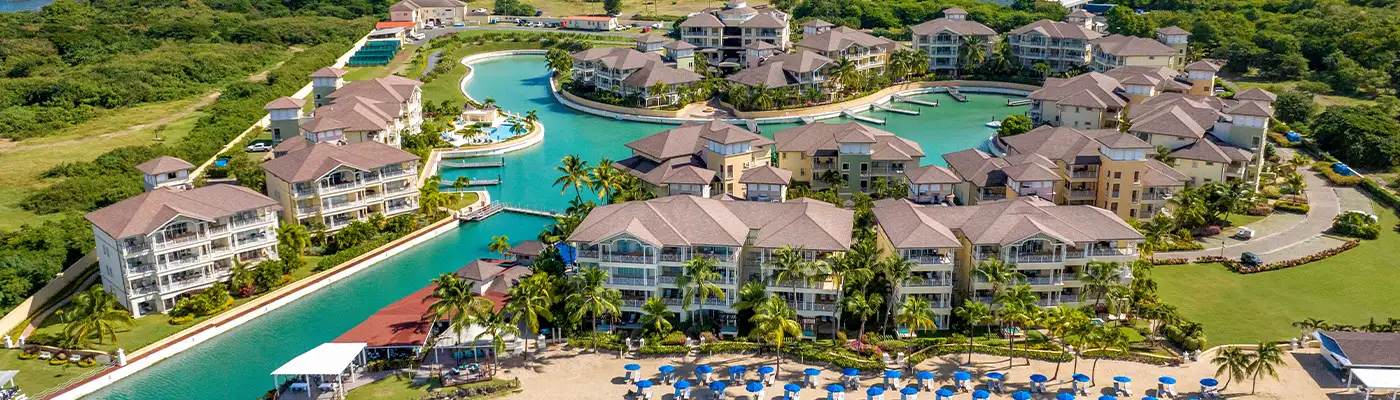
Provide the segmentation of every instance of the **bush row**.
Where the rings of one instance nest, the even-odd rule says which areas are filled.
[[[1125,361],[1156,365],[1176,365],[1180,363],[1179,359],[1170,357],[1149,355],[1145,354],[1115,350],[1097,349],[1083,352],[1083,357],[1090,358]]]
[[[1245,266],[1233,260],[1228,259],[1221,262],[1228,268],[1238,273],[1247,274],[1290,268],[1331,257],[1356,247],[1359,245],[1359,240],[1352,239],[1337,247],[1329,249],[1300,258],[1252,266]]]
[[[1400,210],[1400,197],[1385,188],[1376,182],[1370,179],[1364,179],[1359,186],[1371,194],[1378,200],[1387,206],[1394,210]]]
[[[1163,258],[1159,259],[1153,258],[1151,261],[1153,265],[1177,265],[1186,264],[1190,262],[1190,260],[1186,258]]]
[[[1354,186],[1360,183],[1363,179],[1359,176],[1354,175],[1350,176],[1343,176],[1332,170],[1333,163],[1324,161],[1322,162],[1318,162],[1313,165],[1314,170],[1324,175],[1328,181],[1335,185],[1344,186]]]
[[[1281,201],[1274,203],[1274,209],[1278,211],[1284,211],[1305,214],[1310,211],[1310,206],[1304,203],[1291,201]]]
[[[954,344],[953,343],[925,348],[908,356],[908,361],[912,366],[921,363],[929,358],[952,354],[967,354],[969,347],[968,343]],[[1029,350],[1017,348],[1014,352],[1016,358],[1028,358],[1048,362],[1061,363],[1073,361],[1073,355],[1063,352],[1043,350]],[[972,353],[1005,357],[1010,354],[1006,348],[975,344],[971,346]]]

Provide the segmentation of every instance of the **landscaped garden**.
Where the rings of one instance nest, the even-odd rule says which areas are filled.
[[[1331,323],[1361,325],[1373,318],[1380,320],[1394,316],[1400,301],[1400,265],[1395,260],[1395,251],[1400,248],[1400,234],[1393,230],[1397,222],[1395,211],[1376,203],[1382,229],[1379,240],[1363,241],[1359,247],[1326,259],[1287,269],[1244,275],[1233,272],[1218,263],[1159,266],[1154,269],[1163,301],[1176,306],[1183,315],[1204,325],[1210,345],[1251,343],[1284,340],[1301,334],[1291,323],[1308,318],[1317,318]]]

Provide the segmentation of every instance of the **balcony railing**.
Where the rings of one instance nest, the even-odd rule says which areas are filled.
[[[1173,195],[1170,193],[1147,192],[1142,194],[1142,199],[1148,201],[1155,201],[1166,200]]]
[[[1056,307],[1061,305],[1061,301],[1057,299],[1041,299],[1036,302],[1036,304],[1041,307]]]
[[[939,287],[952,286],[954,282],[950,279],[943,280],[935,279],[926,279],[919,281],[906,281],[901,285],[905,287]]]
[[[1080,171],[1073,171],[1071,175],[1073,179],[1093,179],[1098,177],[1097,171],[1085,170]]]
[[[389,179],[407,175],[415,174],[416,169],[400,169],[398,170],[388,170],[382,171],[380,175],[381,175],[383,179]]]
[[[403,192],[408,190],[413,187],[410,185],[404,185],[396,187],[385,187],[385,193],[392,194]]]
[[[645,299],[623,299],[622,303],[624,307],[635,307],[639,308],[643,306],[647,300]]]
[[[1107,256],[1111,257],[1116,256],[1134,256],[1137,252],[1136,248],[1132,247],[1126,248],[1091,248],[1086,251],[1087,255],[1092,257],[1097,256]]]
[[[603,252],[597,257],[604,262],[624,263],[643,264],[655,264],[655,257],[649,257],[645,255],[625,254],[617,253]]]
[[[323,203],[322,208],[323,212],[332,212],[340,210],[352,208],[364,205],[364,200],[353,200],[355,201],[350,201],[335,203]]]
[[[599,258],[600,252],[597,250],[578,250],[578,258],[595,259]]]
[[[155,293],[158,289],[159,285],[149,285],[147,286],[133,288],[131,292],[134,295],[142,295],[146,294]]]
[[[319,189],[318,192],[325,193],[351,189],[362,183],[360,182],[351,181],[337,184],[332,184],[323,182],[318,185]]]
[[[662,301],[666,304],[670,306],[682,306],[683,299],[678,298],[662,297]]]
[[[137,264],[135,265],[129,265],[127,268],[129,274],[141,274],[153,271],[157,268],[154,264]]]
[[[889,175],[904,174],[904,167],[872,167],[868,169],[868,174],[873,175]]]
[[[1050,276],[1039,276],[1035,277],[1029,277],[1025,280],[1027,284],[1034,285],[1054,285],[1063,284],[1063,279],[1058,277]]]
[[[1096,198],[1096,190],[1070,190],[1070,197],[1078,199],[1089,198]]]
[[[189,287],[198,285],[212,281],[210,277],[203,275],[199,275],[195,277],[177,281],[173,281],[169,284],[160,285],[161,291],[166,292],[182,289]]]
[[[942,255],[937,256],[917,256],[909,257],[909,260],[913,261],[919,264],[929,265],[932,264],[950,264],[952,260],[951,256]]]
[[[262,217],[238,219],[231,220],[230,224],[233,228],[266,223],[270,223],[276,218],[270,214],[269,215]]]
[[[1063,254],[1018,254],[1013,257],[1014,262],[1021,263],[1040,263],[1063,262],[1064,259]]]
[[[732,253],[728,254],[706,254],[684,253],[677,252],[675,253],[667,253],[663,252],[658,255],[659,262],[686,262],[698,255],[705,257],[714,259],[719,262],[732,263],[737,259],[737,255]]]
[[[190,234],[172,239],[170,238],[156,241],[153,247],[158,250],[168,248],[194,243],[207,239],[207,236],[203,234]]]
[[[831,312],[836,310],[836,303],[810,302],[800,302],[788,301],[789,307],[797,310],[804,311]]]
[[[302,207],[296,207],[296,215],[298,216],[309,215],[317,213],[321,209],[317,206],[306,206]]]
[[[316,192],[314,188],[308,187],[294,187],[292,190],[293,196],[298,197],[311,196]]]
[[[656,277],[650,277],[620,276],[610,276],[608,282],[610,284],[637,286],[654,286],[656,283]]]

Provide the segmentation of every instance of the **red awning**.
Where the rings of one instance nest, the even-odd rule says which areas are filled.
[[[402,347],[423,346],[430,331],[430,324],[424,316],[432,302],[423,300],[437,287],[431,284],[381,309],[361,323],[331,342],[338,343],[366,343],[368,347]],[[505,294],[489,292],[480,296],[493,301],[495,311],[501,310],[505,302]]]

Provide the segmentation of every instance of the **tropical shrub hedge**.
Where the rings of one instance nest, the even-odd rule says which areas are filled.
[[[1083,352],[1082,357],[1093,359],[1103,359],[1125,361],[1156,365],[1176,365],[1181,362],[1178,358],[1162,356],[1157,356],[1131,352],[1125,352],[1118,350],[1097,349]]]
[[[1245,266],[1233,260],[1226,259],[1220,262],[1232,271],[1243,274],[1248,274],[1290,268],[1331,257],[1356,247],[1360,244],[1359,240],[1352,239],[1337,247],[1329,249],[1300,258],[1252,266]]]
[[[1186,258],[1163,258],[1159,259],[1153,258],[1151,261],[1153,265],[1177,265],[1186,264],[1190,262],[1190,260]]]
[[[1354,186],[1361,183],[1363,178],[1357,175],[1347,176],[1340,175],[1332,169],[1333,162],[1318,162],[1313,165],[1313,169],[1317,172],[1321,173],[1331,184],[1342,186]]]
[[[1283,211],[1304,214],[1308,213],[1310,210],[1310,206],[1305,203],[1282,200],[1273,204],[1275,211]]]

